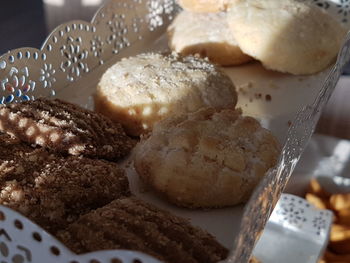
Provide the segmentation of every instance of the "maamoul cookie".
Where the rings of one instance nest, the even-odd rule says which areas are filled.
[[[171,49],[183,55],[198,54],[202,57],[208,57],[210,61],[224,66],[235,65],[239,65],[252,60],[252,58],[242,52],[236,40],[227,23],[227,14],[223,12],[206,14],[200,13],[195,13],[187,11],[182,11],[175,19],[168,28],[169,45]]]
[[[229,109],[218,111],[211,108],[206,108],[193,113],[170,117],[156,124],[148,138],[144,138],[135,149],[135,155],[134,164],[137,172],[144,181],[170,201],[180,206],[195,208],[221,207],[235,205],[246,201],[255,187],[268,169],[275,165],[280,151],[279,143],[269,131],[261,127],[256,119],[249,117],[243,117],[240,110],[233,111]]]
[[[341,46],[344,37],[346,33],[345,29],[333,18],[322,9],[306,1],[288,0],[237,0],[228,13],[228,23],[239,45],[243,52],[261,61],[265,67],[273,70],[295,74],[312,74],[320,71],[329,66],[336,56]]]
[[[97,111],[118,122],[122,123],[129,134],[137,136],[150,131],[156,122],[171,115],[195,111],[203,107],[226,108],[234,108],[237,101],[237,95],[234,85],[228,76],[215,66],[206,60],[192,56],[183,57],[175,53],[168,55],[149,53],[123,59],[107,70],[98,84],[95,105]]]
[[[187,10],[194,12],[204,13],[215,12],[225,11],[227,8],[229,0],[178,0],[179,5],[184,9]]]
[[[112,202],[104,207],[91,212],[81,217],[79,220],[68,226],[66,230],[57,234],[60,240],[76,253],[80,254],[98,250],[122,249],[137,250],[151,255],[165,262],[172,263],[215,263],[226,258],[228,250],[218,243],[213,236],[198,228],[191,226],[187,220],[178,217],[166,212],[135,198],[122,198]]]
[[[120,159],[129,153],[134,145],[133,140],[126,135],[121,125],[113,122],[104,116],[100,114],[84,109],[70,103],[59,100],[51,100],[43,98],[39,98],[33,101],[9,104],[0,106],[0,131],[5,132],[26,142],[48,148],[57,153],[67,153],[73,155],[82,155],[90,157],[114,160]]]
[[[79,216],[104,205],[117,198],[130,195],[128,180],[122,169],[115,164],[103,161],[81,157],[71,156],[64,158],[49,152],[43,148],[33,148],[3,133],[0,137],[0,204],[7,206],[21,213],[53,234],[79,218]]]

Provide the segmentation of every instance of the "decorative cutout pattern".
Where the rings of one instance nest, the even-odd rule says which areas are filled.
[[[250,200],[246,206],[243,218],[241,222],[241,230],[239,235],[236,240],[235,251],[232,252],[228,262],[247,262],[257,239],[266,223],[271,213],[290,177],[293,170],[314,130],[322,109],[328,101],[345,66],[345,62],[350,60],[350,33],[349,33],[338,56],[337,62],[328,75],[318,96],[312,104],[305,107],[298,113],[288,132],[287,139],[282,151],[282,155],[277,165],[278,169],[270,170],[254,192]],[[321,228],[321,224],[317,218],[314,224]]]
[[[314,236],[315,239],[319,239],[319,236],[326,237],[328,233],[332,220],[332,212],[327,210],[320,210],[315,208],[311,205],[305,200],[301,198],[292,195],[284,194],[277,204],[270,218],[270,221],[280,224],[283,224],[287,227],[291,228],[295,228],[309,235]]]
[[[135,262],[160,263],[159,261],[147,255],[137,252],[132,252],[124,250],[104,251],[97,252],[84,255],[76,255],[71,252],[64,246],[50,235],[18,213],[6,207],[0,206],[0,211],[4,216],[4,220],[0,221],[0,263],[29,263],[48,262],[52,263],[71,262],[79,263],[92,262],[111,262],[126,263]],[[10,238],[16,235],[20,235],[21,238]],[[17,227],[21,225],[21,230]]]
[[[36,82],[32,81],[29,76],[29,71],[28,67],[24,67],[20,69],[14,66],[10,69],[8,76],[4,78],[1,82],[1,86],[3,94],[0,98],[0,104],[4,104],[21,101],[27,101],[35,98],[29,95],[34,92],[36,86]]]
[[[349,27],[350,23],[350,1],[348,0],[303,0],[306,1],[310,1],[317,5],[317,6],[322,8],[324,9],[331,14],[338,20],[342,23]]]
[[[9,103],[22,100],[31,100],[38,96],[51,96],[70,85],[109,60],[113,55],[118,54],[139,41],[161,35],[178,10],[173,0],[110,0],[95,16],[91,23],[80,21],[75,21],[64,24],[51,33],[40,50],[28,48],[14,50],[0,57],[0,103]],[[350,39],[349,35],[336,65],[330,73],[319,96],[313,104],[306,107],[299,113],[290,129],[288,139],[283,149],[283,154],[277,169],[270,171],[256,190],[246,207],[239,234],[236,240],[235,249],[231,253],[228,262],[246,262],[251,254],[252,249],[283,189],[312,132],[319,117],[320,111],[328,100],[343,69],[350,56]],[[97,258],[102,262],[147,262],[154,263],[159,261],[137,252],[133,253],[123,251],[113,252],[106,251],[80,256],[74,255],[40,228],[10,209],[0,207],[0,227],[0,253],[7,255],[3,262],[62,262],[62,254],[69,258],[68,262],[91,262]],[[350,28],[350,24],[347,19],[348,1],[343,0],[323,1],[307,0],[313,2],[329,11],[346,26]],[[299,209],[297,215],[290,216],[290,211],[286,206],[284,212],[289,221],[297,225],[303,223],[304,218],[299,216],[303,212]],[[312,223],[315,230],[321,233],[324,225],[324,217],[320,214],[312,220],[306,221]],[[53,255],[51,249],[43,250],[42,244],[46,244],[46,248],[55,247],[60,251],[59,256]],[[24,225],[22,230],[17,229],[13,223],[16,218]],[[21,244],[17,244],[11,237],[20,233],[21,237]],[[26,245],[30,246],[31,259],[25,249]]]

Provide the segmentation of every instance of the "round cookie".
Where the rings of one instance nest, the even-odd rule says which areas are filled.
[[[243,117],[240,110],[233,110],[227,109],[219,111],[212,108],[205,108],[196,112],[168,118],[156,124],[148,138],[144,138],[135,149],[134,165],[139,176],[156,191],[164,196],[171,202],[183,207],[200,208],[221,207],[235,205],[246,201],[267,170],[275,165],[280,151],[279,143],[269,131],[261,127],[256,119],[249,117]]]
[[[346,32],[339,22],[338,22],[328,14],[324,10],[305,1],[287,0],[239,0],[234,3],[228,14],[228,23],[239,45],[243,52],[261,61],[265,67],[277,71],[291,73],[296,75],[311,74],[321,71],[331,64],[335,58],[340,48]]]
[[[242,52],[237,43],[227,23],[227,15],[225,12],[204,14],[200,13],[195,13],[186,11],[182,11],[175,19],[168,28],[169,45],[171,49],[183,55],[198,54],[203,57],[208,57],[210,61],[224,66],[239,65],[252,60],[252,58]]]
[[[168,55],[149,53],[123,59],[106,71],[98,85],[95,100],[95,107],[97,111],[121,123],[128,134],[136,136],[152,130],[153,124],[164,118],[174,114],[180,114],[186,112],[193,112],[203,107],[226,108],[234,108],[237,101],[237,95],[234,85],[228,76],[217,67],[203,59],[192,56],[183,57],[175,53]]]
[[[205,13],[225,11],[227,7],[228,3],[228,0],[178,0],[179,5],[184,9],[187,10],[194,12]]]

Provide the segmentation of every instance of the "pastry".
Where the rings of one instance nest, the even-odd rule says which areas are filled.
[[[127,155],[134,145],[134,143],[125,133],[120,124],[112,122],[104,116],[57,99],[52,100],[40,98],[32,101],[16,103],[0,106],[0,131],[5,132],[20,139],[25,142],[42,146],[51,150],[57,153],[67,153],[73,155],[82,155],[95,158],[99,158],[111,160],[117,160]]]
[[[105,206],[89,213],[83,216],[77,221],[68,226],[66,230],[58,233],[58,238],[71,249],[76,253],[80,254],[98,250],[127,249],[140,251],[151,255],[165,262],[172,263],[215,263],[227,257],[228,250],[218,243],[213,236],[198,228],[191,226],[187,220],[179,218],[133,197],[131,198],[123,198],[116,200]]]
[[[229,0],[178,0],[179,5],[184,9],[187,10],[194,12],[206,13],[213,12],[218,12],[226,10],[228,5]]]
[[[135,148],[134,165],[139,176],[154,189],[173,203],[183,207],[199,208],[221,207],[235,205],[246,201],[255,187],[263,177],[267,171],[275,165],[280,151],[279,144],[274,136],[267,130],[261,127],[256,119],[249,117],[243,117],[240,110],[234,110],[227,109],[219,111],[211,108],[206,108],[193,113],[171,117],[158,123],[149,136],[144,138]]]
[[[228,76],[215,66],[206,60],[192,56],[183,57],[175,53],[169,55],[149,53],[123,59],[107,70],[98,84],[95,102],[96,110],[114,120],[123,124],[128,134],[136,136],[151,131],[154,123],[171,115],[195,111],[202,107],[227,108],[234,108],[237,101],[237,95],[234,85]]]
[[[169,45],[171,49],[183,55],[198,54],[203,57],[208,57],[210,61],[225,66],[242,64],[252,60],[252,58],[242,52],[237,43],[233,34],[228,26],[227,19],[227,15],[225,12],[204,14],[186,11],[182,11],[175,19],[168,28]]]
[[[305,74],[312,74],[320,71],[326,68],[334,61],[347,31],[342,26],[324,10],[306,1],[286,0],[239,0],[234,2],[228,13],[228,23],[239,45],[243,52],[261,61],[266,68],[282,72],[290,73],[298,75]]]
[[[79,216],[104,205],[117,198],[130,195],[128,180],[124,172],[115,164],[104,161],[73,156],[63,157],[50,153],[45,148],[33,148],[3,133],[0,137],[0,203],[21,213],[38,224],[51,233],[63,228],[69,223],[75,221]]]

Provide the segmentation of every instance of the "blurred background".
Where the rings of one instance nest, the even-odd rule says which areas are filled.
[[[0,33],[1,37],[0,46],[0,55],[11,49],[22,47],[34,47],[39,48],[48,34],[57,26],[62,23],[72,20],[80,20],[90,21],[93,15],[96,11],[106,0],[2,0],[0,12]],[[322,116],[317,128],[317,132],[342,138],[350,139],[350,76],[346,76],[350,73],[350,67],[348,67],[340,81],[335,91]]]
[[[105,0],[1,0],[0,17],[0,33],[1,37],[0,46],[0,55],[11,49],[22,47],[35,47],[39,49],[49,32],[50,32],[57,26],[65,22],[72,20],[81,20],[90,21],[93,15]]]

